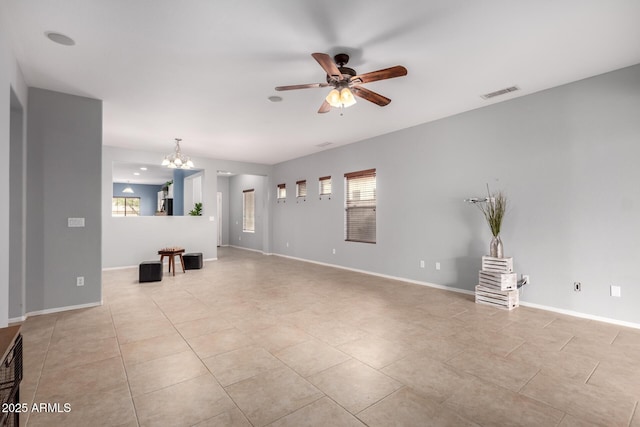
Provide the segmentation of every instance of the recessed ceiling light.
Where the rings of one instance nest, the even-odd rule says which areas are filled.
[[[145,171],[149,169],[146,167],[140,167],[140,170]]]
[[[75,45],[75,41],[69,37],[63,34],[55,32],[46,32],[45,34],[47,38],[56,43],[67,46],[71,46]]]
[[[141,174],[139,172],[135,172],[133,173],[135,176],[139,176]]]
[[[268,100],[275,103],[276,102],[280,102],[284,99],[280,96],[277,96],[273,95],[275,96],[270,96],[269,95]]]

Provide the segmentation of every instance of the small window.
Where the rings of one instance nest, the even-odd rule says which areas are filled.
[[[243,190],[243,232],[255,232],[255,189]]]
[[[349,241],[369,243],[376,243],[376,169],[367,170],[345,174],[346,193],[345,214],[345,240]]]
[[[278,201],[286,199],[286,184],[282,183],[284,184],[278,184],[277,187],[277,199]]]
[[[296,197],[299,198],[305,198],[307,195],[307,189],[306,180],[301,180],[296,182]]]
[[[116,217],[131,216],[140,216],[140,197],[112,197],[112,216]]]
[[[332,191],[332,189],[331,176],[327,176],[323,177],[319,177],[319,195],[322,196],[326,196],[331,195]]]

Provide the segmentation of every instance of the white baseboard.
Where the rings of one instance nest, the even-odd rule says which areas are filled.
[[[232,248],[244,250],[261,253],[262,254],[266,254],[264,251],[256,249],[249,248],[238,246],[232,245],[227,246]]]
[[[374,276],[395,280],[421,285],[439,289],[471,295],[476,295],[473,291],[421,281],[400,277],[387,275],[348,267],[290,256],[279,254],[273,254],[276,256],[331,267],[357,272]],[[636,329],[640,329],[640,324],[595,315],[538,304],[528,302],[520,300],[519,305],[576,317],[603,322]]]
[[[76,305],[70,306],[59,307],[48,309],[33,311],[27,313],[23,316],[16,318],[9,319],[9,323],[21,322],[25,321],[28,317],[33,316],[49,314],[67,311],[93,307],[102,306],[104,302],[100,301],[101,302],[96,302]]]

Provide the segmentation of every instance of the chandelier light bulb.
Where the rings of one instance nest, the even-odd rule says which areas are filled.
[[[337,89],[332,89],[329,93],[326,98],[326,100],[332,107],[336,107],[336,108],[341,106],[340,98],[340,94]]]
[[[343,88],[340,92],[340,99],[341,103],[345,108],[354,105],[356,102],[355,98],[349,88]]]

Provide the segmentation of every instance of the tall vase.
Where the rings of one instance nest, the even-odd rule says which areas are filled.
[[[503,258],[504,253],[503,252],[503,244],[501,240],[499,235],[493,237],[490,243],[490,256],[496,258]]]

